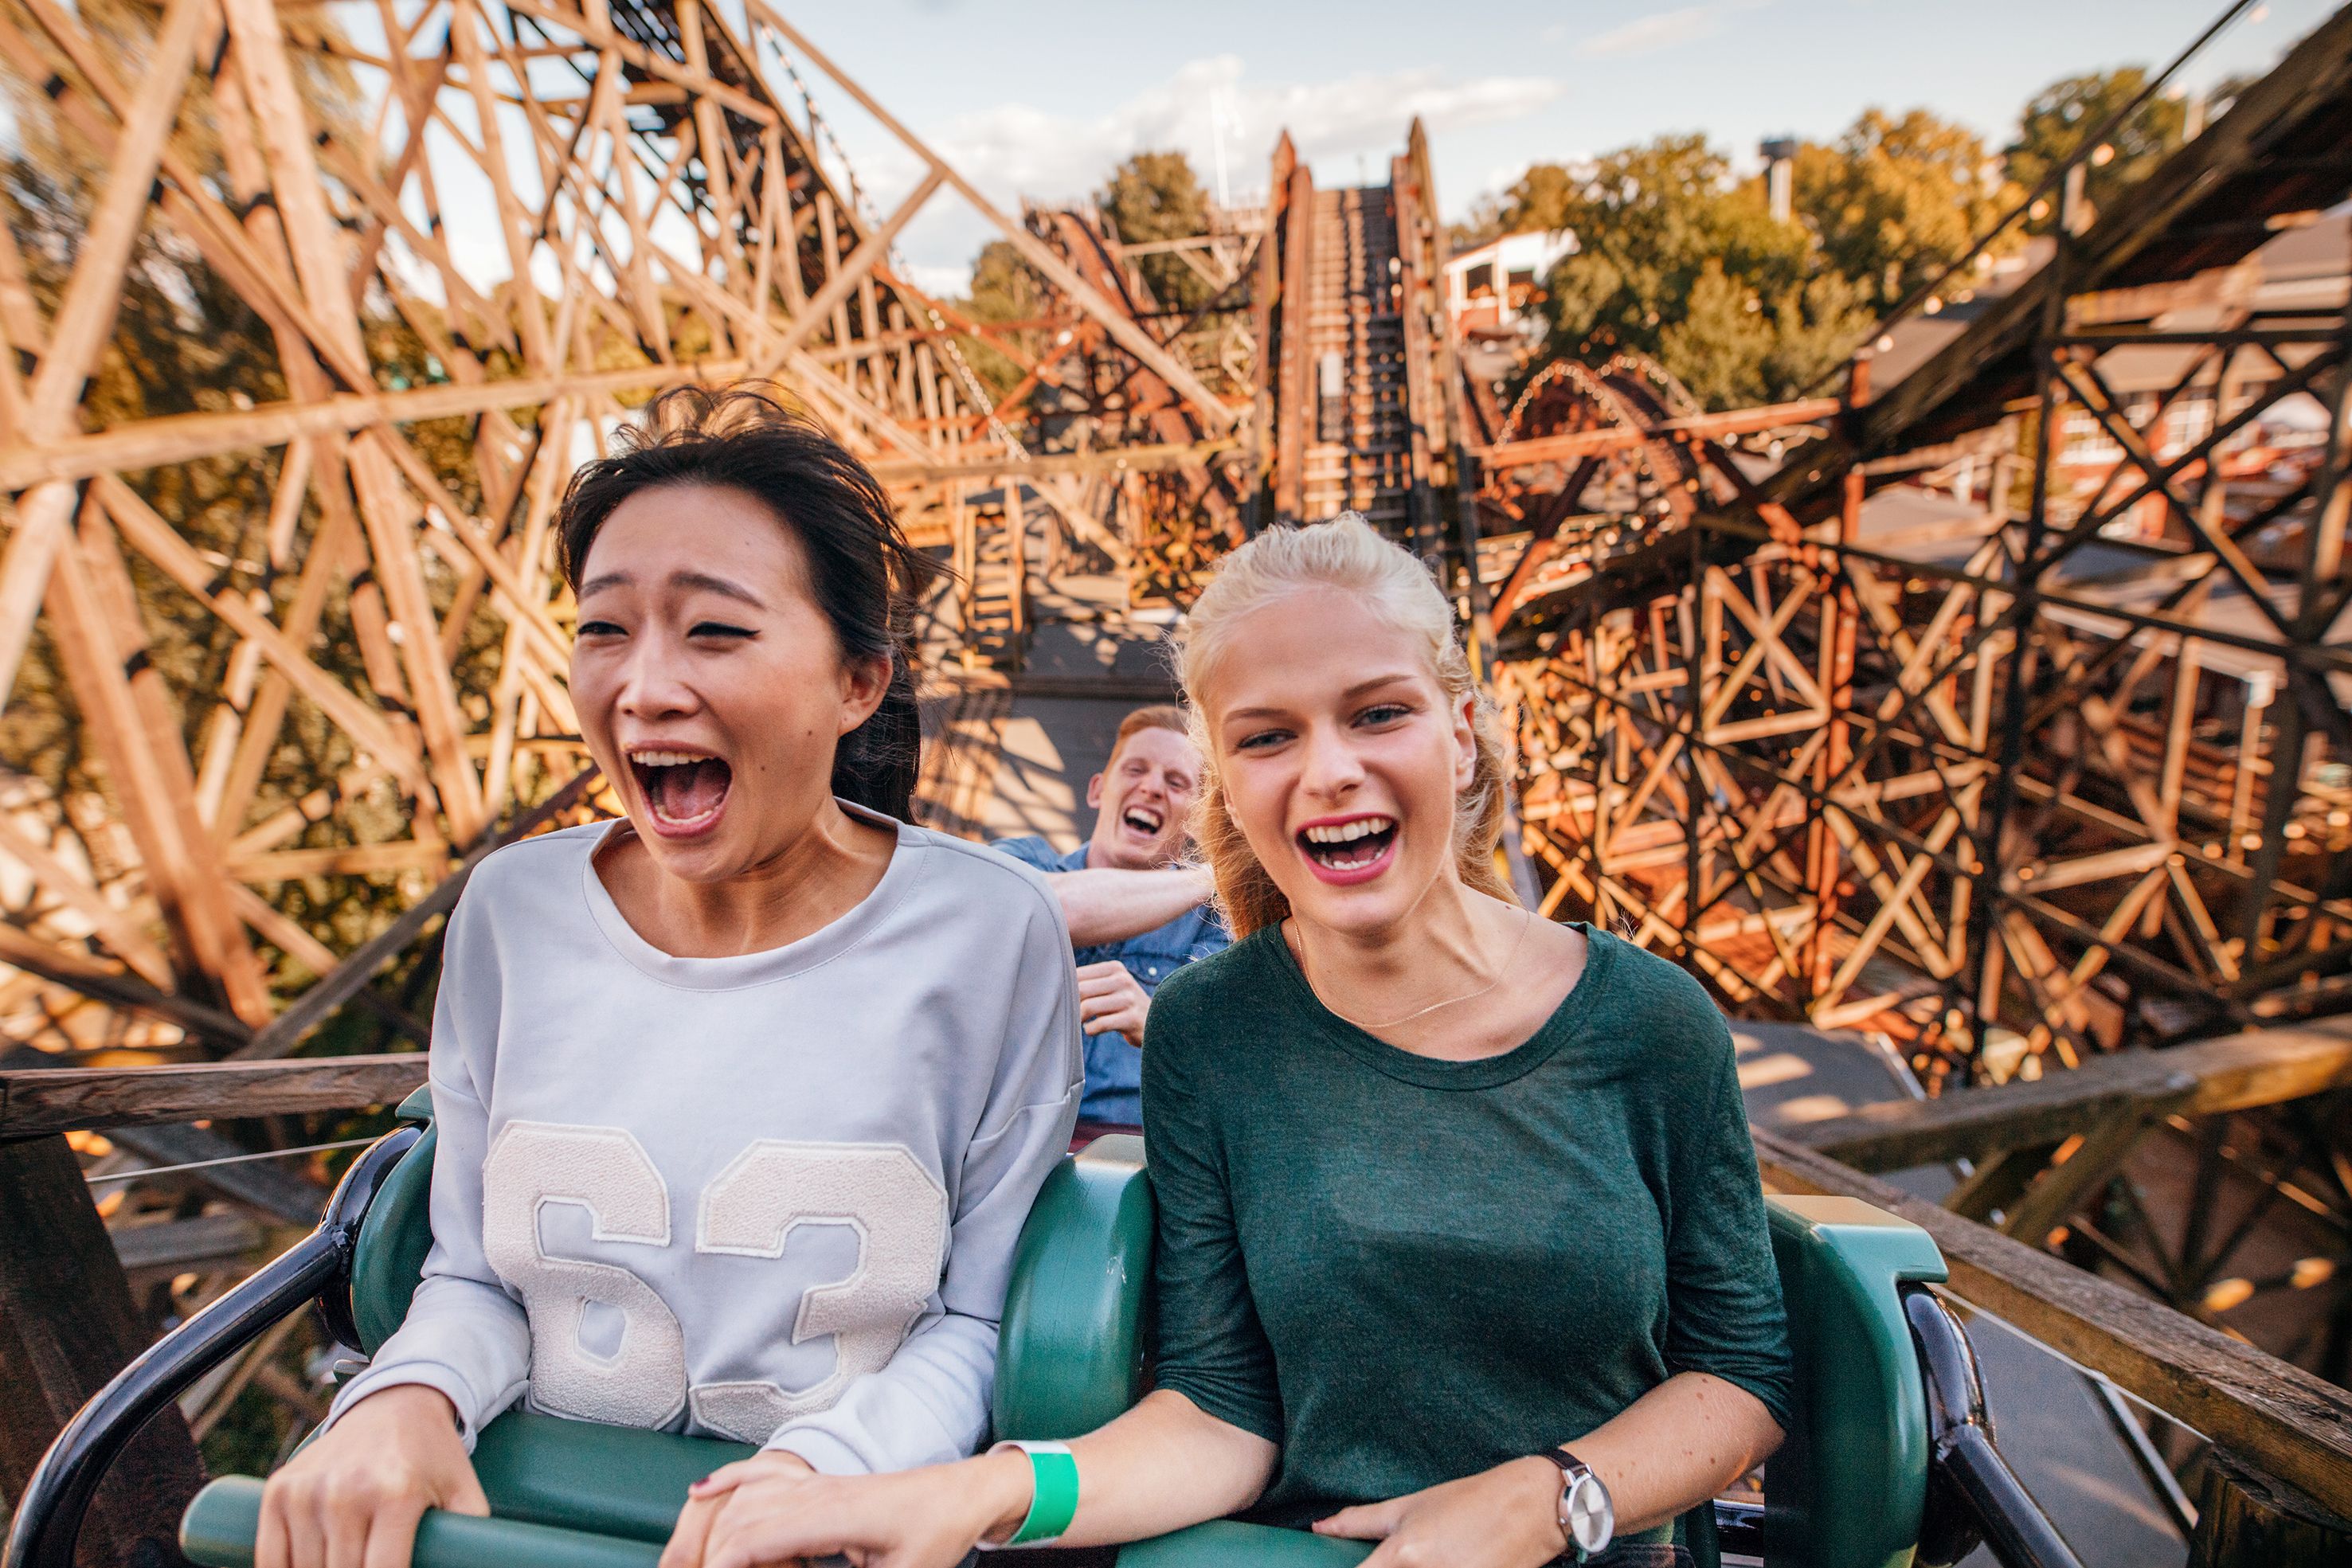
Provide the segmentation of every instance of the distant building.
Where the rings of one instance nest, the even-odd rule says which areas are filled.
[[[1540,335],[1544,326],[1537,308],[1545,298],[1544,281],[1556,263],[1579,249],[1574,233],[1564,229],[1508,235],[1482,246],[1456,254],[1446,266],[1446,304],[1457,335],[1465,342],[1483,340],[1492,343],[1526,342]]]
[[[2123,321],[2155,331],[2217,332],[2252,311],[2259,319],[2338,308],[2352,281],[2352,252],[2344,221],[2352,209],[2339,208],[2322,221],[2286,229],[2242,262],[2179,282],[2081,297],[2069,308],[2075,327],[2084,329]],[[2158,462],[2170,463],[2252,403],[2281,371],[2278,360],[2248,347],[2217,360],[2195,344],[2160,343],[2112,349],[2099,360],[2099,378]],[[2302,483],[2325,453],[2326,407],[2306,393],[2283,401],[2237,430],[2218,449],[2220,474],[2227,481],[2223,519],[2243,522]],[[1873,396],[1883,396],[2050,260],[2054,246],[2042,235],[1955,287],[1880,339],[1870,358]],[[2087,506],[2116,502],[2135,482],[2115,432],[2076,402],[2063,415],[2050,482],[2051,515],[2068,521]],[[2185,528],[2162,495],[2148,495],[2102,527],[2105,537],[2149,543],[2185,537]],[[2264,560],[2265,537],[2249,536],[2248,552]],[[2286,350],[2296,363],[2311,350]]]

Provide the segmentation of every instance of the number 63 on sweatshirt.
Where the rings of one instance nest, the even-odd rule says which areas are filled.
[[[435,1240],[406,1321],[333,1402],[330,1421],[381,1387],[422,1383],[452,1400],[469,1447],[482,1426],[517,1401],[551,1415],[735,1440],[793,1451],[826,1474],[896,1470],[967,1455],[986,1431],[998,1329],[1015,1242],[1035,1194],[1066,1146],[1080,1095],[1080,1040],[1069,942],[1058,905],[1037,873],[982,847],[877,817],[898,835],[890,866],[867,898],[825,928],[779,949],[729,958],[679,958],[655,948],[631,928],[602,884],[593,857],[615,823],[560,831],[506,848],[481,862],[451,919],[435,1018],[429,1074],[438,1140],[429,1203]]]

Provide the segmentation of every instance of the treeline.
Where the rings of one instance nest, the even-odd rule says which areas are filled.
[[[1568,228],[1580,245],[1545,280],[1549,336],[1540,358],[1603,359],[1623,348],[1655,356],[1710,408],[1792,398],[1834,368],[1889,307],[1942,271],[2147,84],[2144,69],[2129,67],[2053,82],[2022,107],[2014,141],[2000,148],[1924,109],[1897,115],[1869,109],[1832,141],[1800,143],[1794,159],[1790,222],[1772,218],[1763,173],[1736,179],[1727,154],[1697,134],[1667,136],[1574,165],[1538,162],[1453,232],[1456,249],[1508,233]],[[2184,141],[2190,109],[2183,99],[2158,95],[2137,110],[2086,166],[2085,195],[2095,212]],[[2046,201],[1990,251],[1997,259],[2056,221]],[[2219,113],[2239,84],[2217,91],[2209,112]]]
[[[1544,281],[1548,335],[1536,363],[1564,356],[1600,361],[1628,348],[1657,358],[1710,408],[1790,399],[1838,367],[1888,308],[1947,267],[2147,84],[2143,68],[2126,67],[2054,81],[2022,106],[2013,140],[2000,147],[1923,108],[1898,114],[1871,108],[1832,141],[1799,142],[1793,162],[1790,221],[1772,218],[1763,173],[1735,176],[1730,154],[1698,133],[1667,135],[1577,164],[1537,162],[1501,194],[1482,200],[1449,236],[1456,251],[1509,233],[1568,228],[1580,245]],[[1210,199],[1182,152],[1147,151],[1122,162],[1093,199],[1121,243],[1139,244],[1206,233]],[[2158,95],[2137,110],[2086,166],[2085,197],[2095,212],[2184,141],[2191,110],[2184,97]],[[966,308],[979,320],[1013,322],[1035,317],[1045,287],[1007,242],[995,241],[978,255]],[[1161,308],[1191,312],[1206,302],[1207,285],[1171,255],[1143,257],[1140,270]],[[1013,362],[974,340],[964,340],[977,369],[1001,392],[1020,380]],[[2055,222],[2054,203],[2046,203],[1987,253],[1997,261]],[[2211,95],[2207,113],[2219,115],[2242,83],[2226,82]]]

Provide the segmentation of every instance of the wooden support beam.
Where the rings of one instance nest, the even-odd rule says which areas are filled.
[[[1650,425],[1632,423],[1465,449],[1496,474],[1516,467],[1567,462],[1680,436],[1708,439],[1813,423],[1835,415],[1843,405],[1837,398],[1819,398],[1729,412],[1667,419]]]
[[[784,37],[1002,232],[1026,261],[1099,323],[1126,350],[1182,395],[1210,429],[1221,434],[1234,427],[1239,418],[1186,366],[1127,315],[1106,300],[1048,246],[1002,212],[763,0],[747,0],[750,14]]]
[[[1237,438],[1225,437],[1192,443],[1111,447],[1080,453],[1034,454],[1020,461],[1000,456],[969,461],[877,460],[867,465],[877,479],[887,485],[940,484],[962,480],[992,480],[1004,476],[1032,478],[1052,476],[1080,476],[1119,471],[1150,472],[1200,465],[1239,447]]]
[[[205,0],[173,0],[158,29],[147,83],[113,147],[108,179],[78,247],[73,273],[49,331],[47,346],[25,396],[26,405],[16,437],[36,446],[68,436],[76,429],[75,407],[118,310],[122,277],[146,214],[156,169],[188,85],[198,37],[210,14]],[[56,559],[66,542],[76,499],[68,486],[54,483],[24,498],[19,507],[18,527],[0,564],[0,708],[7,701]]]
[[[283,1159],[248,1159],[253,1151],[209,1128],[183,1124],[118,1127],[110,1135],[116,1143],[160,1166],[202,1165],[205,1168],[187,1172],[185,1178],[288,1224],[306,1228],[314,1225],[323,1209],[330,1192]]]
[[[0,489],[19,490],[48,479],[79,480],[110,472],[131,472],[286,443],[305,435],[346,434],[379,423],[398,425],[502,410],[535,408],[565,392],[583,397],[641,391],[648,394],[677,384],[725,385],[740,378],[745,367],[740,359],[721,359],[427,387],[378,394],[340,393],[317,401],[265,404],[247,412],[162,416],[91,435],[68,436],[54,443],[0,445]],[[0,615],[11,601],[0,587]]]
[[[34,1468],[66,1422],[149,1342],[148,1331],[136,1313],[124,1272],[89,1197],[79,1161],[60,1135],[0,1145],[0,1494],[19,1499]],[[84,1523],[77,1562],[93,1568],[131,1563],[175,1562],[178,1516],[205,1478],[185,1419],[168,1405],[135,1438],[110,1471]]]
[[[887,256],[898,234],[937,191],[945,178],[941,166],[934,165],[910,195],[871,234],[866,236],[818,291],[809,298],[779,337],[754,356],[753,378],[764,378],[770,375],[829,319],[836,306],[872,274],[875,266]],[[876,328],[870,319],[866,323],[870,332]]]
[[[2325,1023],[2305,1028],[2262,1030],[2159,1051],[2132,1051],[2095,1057],[2075,1070],[2050,1072],[2035,1082],[1948,1092],[1935,1100],[1895,1102],[1868,1106],[1843,1116],[1783,1130],[1781,1137],[1866,1171],[1885,1171],[1962,1158],[1978,1159],[2036,1142],[2055,1143],[2126,1107],[2200,1116],[2252,1108],[2352,1086],[2352,1028]]]
[[[236,596],[212,591],[210,570],[181,537],[122,482],[107,476],[93,486],[125,538],[141,553],[261,650],[264,657],[376,759],[415,789],[426,779],[417,752],[393,730],[383,716],[312,663],[277,627]]]
[[[173,1274],[204,1264],[219,1266],[257,1251],[264,1239],[261,1227],[241,1214],[218,1212],[110,1231],[110,1238],[125,1274]]]
[[[421,1053],[307,1059],[289,1061],[229,1061],[108,1069],[32,1069],[0,1071],[0,1141],[73,1131],[359,1109],[396,1103],[425,1082],[426,1057]]]
[[[240,1061],[268,1061],[290,1054],[309,1034],[373,978],[375,973],[420,936],[430,924],[453,908],[474,868],[494,850],[525,836],[577,804],[602,778],[593,767],[581,773],[505,831],[479,843],[455,872],[382,932],[353,951],[344,961],[231,1055]]]
[[[2031,1245],[2045,1245],[2053,1230],[2066,1220],[2123,1166],[2158,1113],[2152,1108],[2135,1105],[2116,1110],[2088,1127],[2065,1160],[2050,1165],[2006,1209],[2000,1227],[2004,1232]]]
[[[156,989],[96,957],[69,946],[51,946],[11,924],[0,923],[0,963],[110,1006],[174,1024],[198,1038],[226,1045],[242,1044],[254,1033],[243,1021],[205,1003]]]
[[[2320,1508],[2253,1471],[2225,1450],[2208,1456],[2197,1503],[2198,1514],[2187,1568],[2338,1568],[2352,1558],[2352,1515]]]

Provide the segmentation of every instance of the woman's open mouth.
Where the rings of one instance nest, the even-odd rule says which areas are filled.
[[[712,754],[676,748],[645,747],[631,749],[627,755],[631,769],[648,806],[654,830],[667,838],[686,837],[709,831],[720,817],[731,788],[731,765]]]
[[[1298,831],[1295,840],[1303,857],[1322,882],[1342,885],[1365,881],[1382,873],[1392,859],[1398,837],[1398,821],[1389,816],[1370,814],[1349,819],[1314,822]]]

